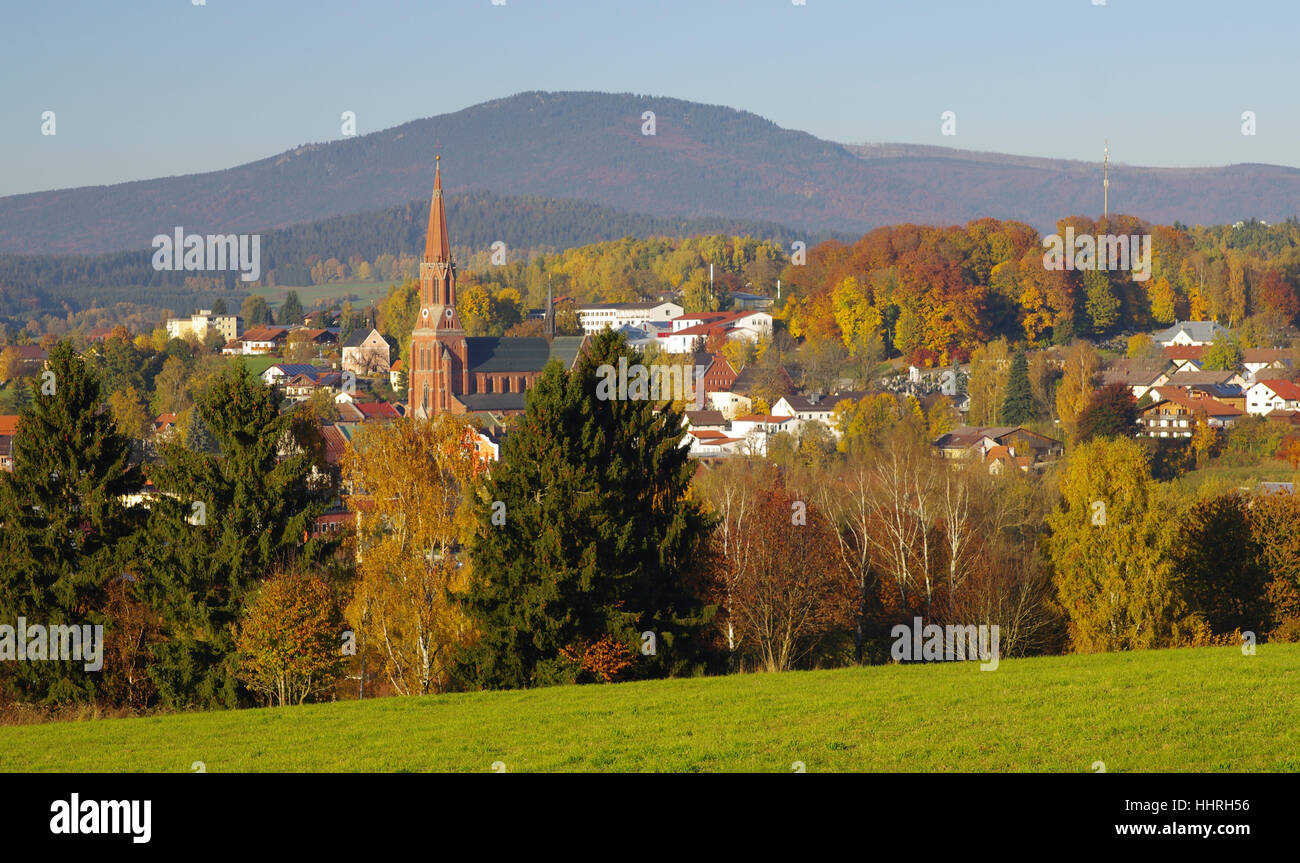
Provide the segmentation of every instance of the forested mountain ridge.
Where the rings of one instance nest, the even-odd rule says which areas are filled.
[[[304,145],[262,160],[216,172],[0,198],[0,252],[31,254],[73,253],[94,254],[145,248],[154,236],[179,226],[194,232],[254,232],[401,205],[428,192],[435,155],[442,154],[448,193],[482,189],[498,194],[575,199],[651,215],[690,218],[710,216],[775,222],[799,231],[860,232],[889,223],[960,224],[981,217],[1020,220],[1045,231],[1061,217],[1100,211],[1100,165],[907,145],[844,145],[781,127],[752,113],[674,99],[630,94],[528,92],[354,138]],[[1111,163],[1111,206],[1155,223],[1231,223],[1254,216],[1275,222],[1300,212],[1300,169],[1253,164],[1187,169],[1143,168]],[[645,134],[645,111],[654,111],[654,135]]]
[[[534,196],[504,197],[487,192],[448,195],[446,203],[456,259],[465,267],[474,255],[487,254],[495,241],[505,243],[509,262],[541,252],[554,252],[627,237],[750,236],[788,246],[796,238],[812,245],[826,239],[852,240],[852,236],[802,232],[770,222],[720,217],[686,219],[625,212],[587,202]],[[198,273],[152,269],[150,248],[99,255],[0,255],[0,316],[14,316],[62,309],[75,311],[87,307],[92,299],[102,307],[121,301],[183,309],[200,302],[198,291],[216,291],[236,296],[255,286],[240,281],[237,271]],[[264,232],[261,244],[261,284],[306,285],[318,282],[312,268],[332,259],[346,263],[362,260],[374,263],[383,256],[418,256],[423,250],[430,201],[422,199],[377,211],[341,216]],[[382,271],[374,278],[399,278]]]

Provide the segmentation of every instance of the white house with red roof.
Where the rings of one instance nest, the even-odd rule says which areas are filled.
[[[672,320],[672,330],[658,333],[659,343],[663,351],[676,354],[693,352],[716,336],[728,339],[742,339],[753,342],[772,333],[772,315],[761,311],[703,313],[681,316]]]
[[[1287,411],[1300,409],[1300,385],[1283,379],[1259,380],[1246,389],[1246,411],[1252,415],[1266,415],[1276,410]]]

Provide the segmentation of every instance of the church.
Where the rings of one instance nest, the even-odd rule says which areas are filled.
[[[487,413],[503,415],[523,413],[526,390],[533,385],[550,359],[558,359],[567,370],[572,368],[585,342],[585,337],[467,337],[456,310],[456,269],[451,253],[438,156],[427,230],[425,251],[419,266],[420,306],[409,353],[407,416],[427,418],[447,411],[454,414]],[[547,329],[553,333],[553,310],[548,308]]]

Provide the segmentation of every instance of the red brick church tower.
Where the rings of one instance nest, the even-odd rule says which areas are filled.
[[[427,231],[425,251],[419,267],[420,291],[420,308],[412,338],[408,379],[408,416],[427,417],[453,410],[451,402],[452,394],[466,390],[467,342],[456,309],[455,281],[456,269],[451,255],[438,157]]]
[[[523,413],[526,403],[526,391],[536,383],[549,361],[558,360],[566,370],[572,368],[586,341],[584,336],[538,337],[466,336],[456,309],[456,270],[451,254],[439,162],[435,175],[424,254],[420,264],[420,307],[412,338],[409,356],[407,417],[428,418],[444,412],[501,416]],[[554,321],[554,313],[548,301],[547,320]]]

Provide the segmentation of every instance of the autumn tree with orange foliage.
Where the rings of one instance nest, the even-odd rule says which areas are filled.
[[[758,491],[748,529],[753,533],[752,547],[732,587],[731,621],[759,667],[767,671],[786,671],[807,659],[824,636],[851,625],[855,617],[857,587],[838,561],[834,528],[824,514],[811,502],[794,499],[779,483]]]
[[[330,689],[343,671],[343,620],[337,597],[329,584],[321,576],[282,572],[269,579],[246,608],[237,644],[239,652],[239,679],[273,705],[299,704]]]

